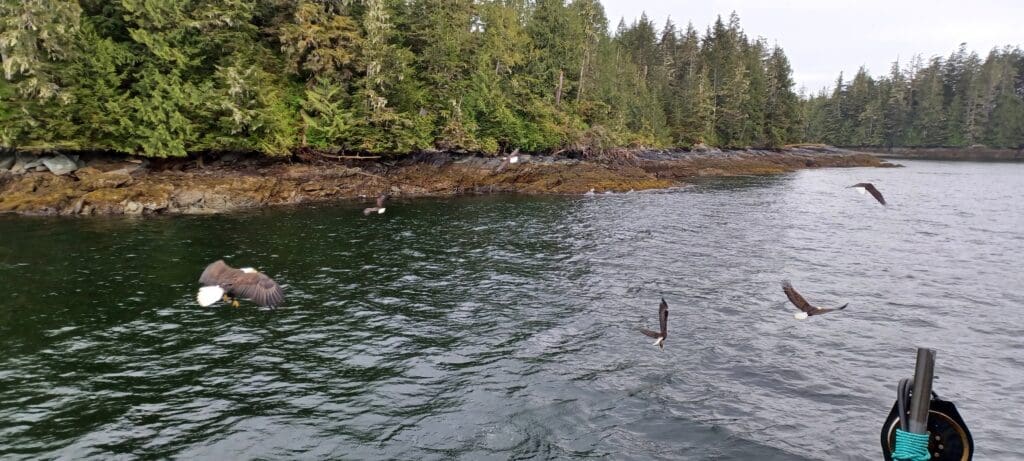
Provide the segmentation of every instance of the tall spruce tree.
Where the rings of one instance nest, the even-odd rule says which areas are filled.
[[[1024,72],[1020,64],[1022,53],[1019,48],[1008,47],[992,50],[983,62],[963,44],[945,60],[936,56],[926,63],[919,57],[914,57],[909,66],[901,67],[898,62],[894,63],[888,75],[873,79],[862,68],[848,86],[840,77],[831,94],[805,99],[803,112],[808,116],[804,135],[805,139],[842,145],[952,147],[982,144],[993,147],[1017,148],[1024,143],[1024,93],[1021,89]]]
[[[767,90],[764,114],[764,120],[761,128],[763,143],[770,147],[780,147],[787,143],[795,141],[800,139],[800,113],[799,100],[792,90],[794,83],[792,79],[792,71],[788,59],[780,47],[774,46],[767,62]]]
[[[243,150],[283,156],[302,148],[354,150],[398,154],[429,148],[456,149],[494,153],[518,148],[533,151],[600,151],[623,146],[686,146],[703,143],[725,146],[778,145],[794,138],[791,82],[784,54],[744,35],[735,13],[702,36],[691,26],[681,33],[670,20],[660,29],[644,15],[608,34],[608,21],[599,0],[87,0],[0,0],[0,60],[5,74],[0,89],[0,142],[6,146],[112,150],[155,157],[180,156],[199,151]],[[974,107],[987,107],[984,117],[1017,111],[1004,92],[1005,68],[992,66],[972,81],[991,83],[989,90],[963,97],[965,119],[983,121]],[[1011,129],[973,131],[980,138],[1006,139]]]

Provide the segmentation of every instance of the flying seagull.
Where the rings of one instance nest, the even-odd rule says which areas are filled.
[[[381,194],[377,199],[376,203],[377,207],[370,207],[363,210],[364,215],[370,215],[375,213],[380,214],[385,213],[385,200],[388,198],[387,195]]]
[[[869,183],[859,183],[848,187],[855,188],[862,194],[866,193],[870,193],[881,205],[886,205],[886,201],[882,195],[873,184]]]
[[[664,341],[667,336],[667,328],[668,306],[663,297],[659,306],[658,315],[660,323],[660,332],[657,332],[645,329],[639,330],[646,335],[657,340],[652,344],[659,346],[662,350],[664,347]]]
[[[284,300],[282,289],[274,280],[250,267],[236,269],[228,266],[222,259],[208,265],[201,275],[199,281],[202,286],[197,295],[197,302],[204,307],[210,306],[219,300],[230,301],[234,307],[238,307],[239,303],[236,298],[248,299],[261,306],[275,307]]]
[[[842,306],[837,308],[817,308],[806,301],[793,287],[789,281],[782,281],[783,290],[791,302],[802,311],[794,315],[795,319],[802,320],[810,316],[823,314],[834,311],[845,309],[848,304]]]

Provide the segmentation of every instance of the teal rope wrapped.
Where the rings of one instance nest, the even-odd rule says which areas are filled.
[[[893,461],[927,461],[931,459],[931,455],[929,451],[929,434],[917,434],[909,432],[905,432],[897,427],[896,432],[895,449],[892,455]]]

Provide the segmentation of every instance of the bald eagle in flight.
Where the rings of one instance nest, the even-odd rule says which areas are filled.
[[[857,189],[861,194],[870,193],[878,202],[884,206],[886,205],[886,201],[881,193],[873,184],[869,183],[859,183],[848,187]]]
[[[239,307],[238,298],[251,300],[260,306],[265,306],[273,308],[282,303],[284,299],[282,289],[274,280],[250,267],[238,269],[230,267],[222,259],[208,265],[201,275],[199,281],[202,286],[197,295],[197,302],[204,307],[210,306],[219,300],[230,301],[234,307]]]
[[[379,214],[384,214],[386,209],[385,202],[389,196],[382,194],[377,199],[376,203],[377,207],[369,207],[364,209],[363,212],[364,215]]]
[[[662,350],[664,347],[664,342],[667,336],[667,330],[668,308],[666,301],[662,298],[658,311],[658,315],[660,326],[660,331],[653,331],[645,329],[640,330],[643,334],[657,340],[652,344],[659,346]]]
[[[807,317],[845,309],[848,305],[848,303],[836,308],[819,308],[812,305],[803,298],[793,287],[789,281],[782,281],[783,290],[792,304],[802,311],[794,315],[795,319],[802,320],[807,318]]]

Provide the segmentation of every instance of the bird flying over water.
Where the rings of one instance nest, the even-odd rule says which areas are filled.
[[[363,210],[364,215],[370,215],[375,213],[380,214],[385,213],[385,201],[388,197],[387,195],[383,194],[377,198],[376,207],[368,207]]]
[[[667,328],[668,306],[663,297],[659,306],[658,315],[660,323],[660,332],[657,332],[645,329],[639,330],[646,335],[657,340],[652,344],[659,346],[662,350],[664,347],[664,341],[667,336]]]
[[[228,266],[222,259],[208,265],[201,275],[199,281],[202,286],[197,295],[197,302],[204,307],[210,306],[219,300],[230,301],[234,307],[239,307],[238,298],[251,300],[260,306],[275,307],[284,300],[282,289],[274,280],[250,267],[236,269]]]
[[[881,205],[886,205],[886,201],[880,192],[873,184],[869,183],[859,183],[848,187],[855,188],[862,194],[866,193],[870,193]]]
[[[813,306],[804,299],[793,287],[789,281],[782,281],[783,290],[791,302],[802,311],[794,315],[795,319],[802,320],[810,316],[824,314],[829,312],[841,310],[846,308],[848,304],[842,306],[837,308],[820,308]]]

